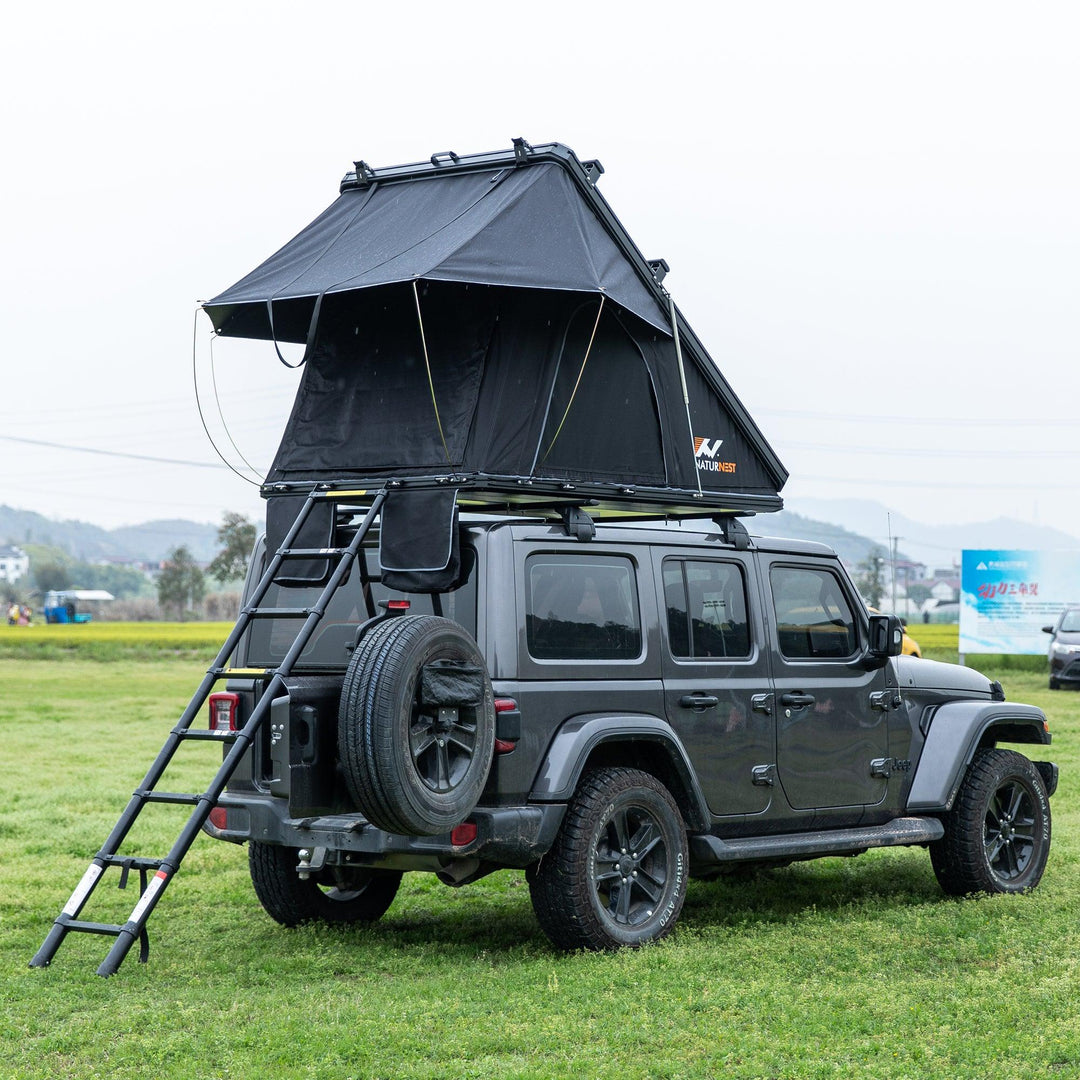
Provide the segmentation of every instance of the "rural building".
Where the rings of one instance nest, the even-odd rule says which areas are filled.
[[[29,569],[29,558],[20,548],[9,545],[0,545],[0,580],[14,582],[28,573]]]

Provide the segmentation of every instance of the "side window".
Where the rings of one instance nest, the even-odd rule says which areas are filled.
[[[795,659],[836,659],[849,657],[856,652],[857,638],[854,616],[837,577],[827,570],[775,566],[770,576],[780,651],[785,657]]]
[[[751,653],[745,583],[741,567],[733,563],[668,558],[664,561],[663,572],[669,643],[672,654],[677,657],[710,658],[747,658]]]
[[[595,659],[614,660],[635,659],[640,655],[642,639],[634,567],[630,559],[621,556],[552,554],[540,554],[527,557],[525,565],[527,642],[530,655],[539,659]]]

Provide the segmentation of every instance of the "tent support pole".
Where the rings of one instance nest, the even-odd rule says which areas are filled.
[[[436,399],[428,351],[422,318],[418,287],[414,277],[412,285],[418,318],[419,328],[429,386],[439,434],[448,464],[453,465],[447,446]]]
[[[692,456],[698,497],[703,497],[700,477],[697,467],[696,455],[689,404],[689,398],[678,326],[677,315],[673,297],[669,294],[669,303],[678,368],[689,433],[691,438]]]
[[[541,463],[547,459],[563,427],[579,387],[595,338],[596,333],[607,295],[601,294],[598,311],[582,363],[576,381],[565,410],[557,429],[546,451],[541,459]]]

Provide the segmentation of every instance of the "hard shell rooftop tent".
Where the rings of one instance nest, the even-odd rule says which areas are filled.
[[[584,506],[592,517],[720,516],[778,510],[786,471],[661,284],[667,264],[645,260],[595,186],[604,169],[556,142],[533,147],[517,138],[512,150],[466,156],[435,154],[428,162],[373,170],[363,160],[341,181],[339,198],[299,234],[240,281],[204,305],[217,334],[305,344],[305,367],[289,421],[264,486],[271,541],[284,536],[298,508],[296,497],[320,488],[389,491],[380,516],[385,557],[388,534],[401,539],[395,563],[424,568],[443,564],[455,507],[537,513]],[[325,543],[325,521],[304,534],[305,547]],[[420,535],[440,536],[421,554]]]
[[[532,506],[560,499],[589,502],[593,516],[630,511],[692,515],[777,510],[787,473],[660,283],[667,266],[644,259],[595,186],[602,169],[559,144],[535,146],[516,139],[513,150],[467,156],[440,154],[421,164],[374,170],[361,161],[342,181],[338,201],[264,263],[204,306],[218,335],[307,343],[306,366],[287,428],[266,481],[265,494],[309,488],[312,482],[357,483],[393,478],[408,486],[452,482],[461,504]]]

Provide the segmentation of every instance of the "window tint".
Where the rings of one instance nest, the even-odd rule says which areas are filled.
[[[407,599],[410,603],[409,614],[440,614],[460,624],[474,636],[476,627],[475,551],[463,545],[461,555],[466,582],[457,590],[438,595],[439,611],[435,611],[431,595],[400,592],[388,589],[376,580],[370,580],[370,595],[366,597],[357,559],[348,578],[332,597],[324,615],[298,661],[299,666],[344,667],[349,661],[357,627],[373,614],[381,612],[378,602],[392,599]],[[274,667],[283,660],[302,626],[302,621],[295,619],[265,619],[252,621],[247,634],[247,665]],[[304,608],[316,604],[322,592],[322,586],[298,586],[272,585],[260,607]],[[364,549],[369,580],[379,576],[378,551],[373,547]]]
[[[529,556],[525,563],[527,643],[530,655],[539,659],[636,659],[641,651],[641,631],[633,563],[626,557],[547,554]]]
[[[663,571],[670,648],[674,656],[702,658],[748,657],[751,652],[745,586],[741,567],[733,563],[676,559],[666,559]]]
[[[836,576],[828,571],[805,568],[774,567],[770,575],[780,652],[787,658],[844,658],[852,655],[856,650],[857,640],[854,617]]]

